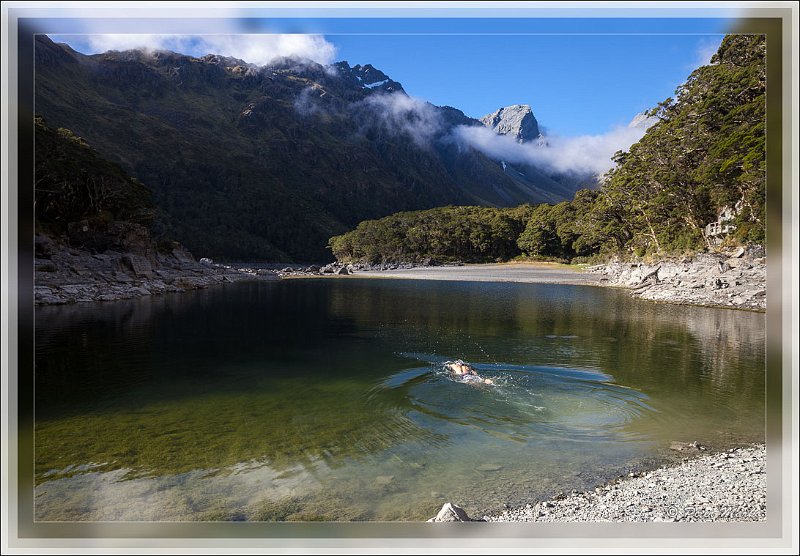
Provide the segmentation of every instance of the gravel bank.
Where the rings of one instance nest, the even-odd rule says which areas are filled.
[[[374,270],[357,272],[358,276],[385,278],[396,278],[428,280],[475,281],[496,282],[544,283],[586,285],[599,285],[601,278],[598,274],[586,273],[559,265],[538,264],[534,263],[504,264],[474,264],[459,266],[420,267],[380,271]]]
[[[755,445],[687,460],[676,466],[669,466],[618,480],[591,491],[556,497],[533,505],[508,509],[497,515],[484,516],[484,521],[501,522],[582,522],[586,521],[615,522],[677,521],[685,522],[706,521],[752,522],[766,520],[766,450],[764,445]]]

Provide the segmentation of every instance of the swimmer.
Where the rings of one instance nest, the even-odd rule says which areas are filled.
[[[486,384],[495,384],[492,380],[487,378],[483,378],[469,365],[461,360],[457,360],[452,362],[446,362],[443,366],[453,374],[460,377],[465,380],[470,381],[482,382]]]

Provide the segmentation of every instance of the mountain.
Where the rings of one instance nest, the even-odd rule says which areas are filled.
[[[394,92],[405,92],[401,84],[391,79],[386,74],[369,64],[350,67],[347,62],[339,62],[333,65],[341,78],[346,80],[350,80],[355,86],[372,90],[384,91],[389,93]]]
[[[326,240],[365,219],[378,218],[402,210],[415,210],[447,205],[511,206],[567,198],[557,184],[542,174],[519,178],[504,171],[502,165],[453,140],[450,131],[457,126],[479,126],[483,124],[452,107],[439,107],[409,97],[399,83],[371,65],[351,66],[345,61],[326,67],[306,60],[283,58],[261,68],[234,58],[212,55],[197,58],[166,51],[115,51],[85,56],[40,34],[36,39],[36,110],[51,126],[68,128],[91,144],[100,154],[149,187],[160,217],[154,224],[154,233],[171,236],[202,257],[302,261],[331,259]]]
[[[511,136],[519,143],[533,142],[541,137],[539,126],[530,106],[528,105],[512,105],[510,106],[501,108],[496,111],[481,118],[480,121],[487,127],[494,130],[498,134]]]
[[[685,273],[663,279],[685,290],[727,291],[729,287],[746,285],[727,305],[763,307],[763,260],[760,278],[735,271],[752,267],[737,257],[746,252],[750,258],[764,257],[766,212],[766,43],[765,35],[726,35],[710,63],[695,70],[675,92],[675,98],[667,98],[652,110],[635,116],[628,125],[641,138],[626,151],[618,151],[612,159],[617,165],[607,173],[601,188],[579,190],[570,201],[506,209],[474,207],[444,207],[426,211],[400,213],[378,220],[363,222],[349,233],[330,238],[333,252],[341,262],[393,263],[438,260],[486,261],[507,259],[518,255],[575,262],[613,259],[641,262],[641,257],[680,259],[683,267],[688,255],[707,249],[749,247],[733,256],[712,257],[713,273],[704,268],[696,280],[687,281]],[[503,162],[506,173],[515,171],[513,166]],[[726,231],[722,234],[718,225],[723,218]]]
[[[530,164],[520,163],[512,164],[501,160],[501,165],[505,173],[517,183],[537,190],[547,203],[557,203],[572,198],[575,192],[583,188],[595,188],[598,184],[594,176],[574,173],[565,174],[545,171]],[[509,136],[522,144],[531,144],[538,148],[549,148],[550,144],[540,129],[537,121],[529,105],[511,105],[484,116],[480,120],[482,124],[499,134]]]

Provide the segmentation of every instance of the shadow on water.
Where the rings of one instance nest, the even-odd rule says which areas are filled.
[[[36,312],[36,450],[37,516],[50,519],[414,519],[428,515],[446,495],[475,510],[488,508],[512,491],[521,499],[587,484],[650,455],[673,440],[698,441],[713,445],[764,439],[764,314],[714,309],[657,305],[632,299],[623,292],[585,286],[347,279],[238,284],[210,290],[121,302],[38,308]],[[457,357],[468,361],[496,385],[464,384],[451,380],[441,363]]]

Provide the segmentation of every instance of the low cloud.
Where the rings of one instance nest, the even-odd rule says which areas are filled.
[[[721,44],[723,36],[718,37],[711,37],[701,39],[697,47],[695,58],[689,68],[693,70],[702,66],[709,65],[712,57],[718,50]]]
[[[380,93],[371,95],[361,102],[366,107],[374,114],[381,125],[390,132],[396,132],[403,133],[411,137],[418,146],[428,146],[434,136],[442,130],[442,123],[441,118],[434,106],[425,101],[397,92],[398,93],[384,94]]]
[[[296,112],[302,116],[311,116],[320,112],[323,110],[319,100],[324,94],[326,94],[322,88],[318,86],[310,86],[303,89],[297,96],[294,101],[293,106]]]
[[[319,35],[291,34],[239,34],[194,36],[189,35],[115,34],[86,35],[58,37],[78,50],[85,50],[72,43],[84,44],[91,54],[112,50],[128,50],[132,49],[157,50],[168,50],[195,56],[215,54],[237,58],[249,63],[262,66],[283,57],[306,59],[325,65],[330,64],[336,56],[336,47]]]
[[[494,159],[514,163],[531,165],[552,173],[565,174],[600,175],[612,168],[614,164],[611,158],[618,150],[626,150],[644,136],[646,130],[644,127],[619,127],[601,135],[590,135],[574,137],[562,137],[550,135],[546,137],[548,145],[544,146],[530,143],[519,144],[511,137],[497,134],[488,128],[480,126],[459,126],[453,130],[453,138],[460,144],[471,147]]]

